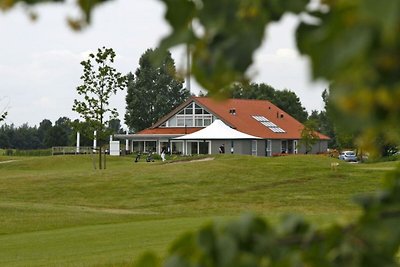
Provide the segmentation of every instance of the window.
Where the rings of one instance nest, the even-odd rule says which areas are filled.
[[[271,140],[267,140],[266,149],[266,156],[271,156],[272,154],[272,142]]]
[[[191,107],[187,107],[186,109],[185,107],[185,114],[193,114],[193,109]]]
[[[196,118],[195,121],[195,126],[203,126],[203,119],[201,118]]]
[[[166,127],[176,127],[177,125],[177,118],[176,116],[172,118],[168,121],[168,123]]]
[[[212,122],[212,118],[210,117],[206,117],[208,118],[204,118],[204,126],[209,126]]]
[[[263,125],[265,126],[275,133],[284,133],[287,132],[263,116],[257,115],[252,116],[252,117]]]
[[[252,140],[252,156],[257,156],[257,142],[256,140]]]
[[[193,118],[191,117],[185,117],[185,126],[192,127],[193,125]]]
[[[288,141],[286,140],[282,140],[281,143],[281,153],[286,153],[287,155],[288,151]]]
[[[174,117],[170,118],[164,127],[205,127],[211,124],[214,120],[213,116],[207,111],[200,106],[193,102],[180,111]]]
[[[180,116],[182,117],[177,117],[177,124],[178,128],[179,126],[183,127],[182,126],[184,127],[185,125],[185,121],[184,117]]]

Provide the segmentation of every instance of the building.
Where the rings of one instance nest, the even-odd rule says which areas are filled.
[[[161,152],[162,147],[167,147],[169,152],[175,154],[218,154],[218,149],[223,143],[226,153],[244,154],[262,156],[272,156],[276,154],[300,154],[305,153],[305,148],[300,144],[301,132],[304,126],[290,115],[268,101],[264,100],[231,99],[220,101],[205,97],[192,97],[165,116],[152,126],[135,134],[121,135],[115,135],[116,139],[128,139],[130,144],[130,150],[144,152],[152,151],[157,153]],[[255,137],[244,139],[235,135],[214,137],[209,135],[198,138],[188,135],[209,127],[216,119],[224,122],[218,126],[226,125],[237,131]],[[317,133],[319,139],[310,153],[321,153],[326,152],[329,140],[327,136]]]

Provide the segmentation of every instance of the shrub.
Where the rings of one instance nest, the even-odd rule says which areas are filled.
[[[14,154],[10,154],[12,155],[17,156],[51,156],[52,154],[52,153],[51,149],[38,149],[34,150],[16,150]]]

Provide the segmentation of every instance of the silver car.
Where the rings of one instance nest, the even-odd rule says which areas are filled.
[[[353,152],[355,151],[344,151],[340,153],[339,158],[341,160],[343,160],[347,162],[357,162],[357,158],[355,153]]]

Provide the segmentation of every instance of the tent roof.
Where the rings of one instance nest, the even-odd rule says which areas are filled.
[[[215,120],[212,124],[203,129],[196,132],[179,137],[173,139],[180,140],[228,140],[253,139],[251,140],[257,139],[261,139],[258,137],[252,136],[233,129],[220,120]]]

